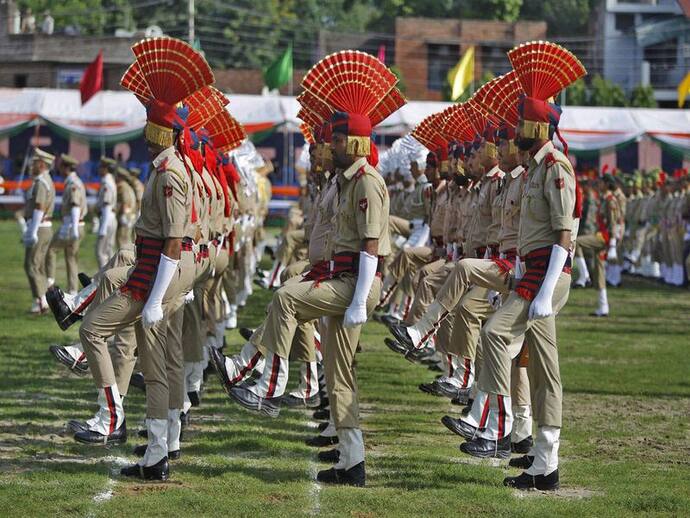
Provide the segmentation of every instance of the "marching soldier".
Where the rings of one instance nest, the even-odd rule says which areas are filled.
[[[117,227],[117,219],[114,213],[117,202],[117,187],[112,173],[115,171],[117,166],[115,160],[106,157],[102,157],[99,166],[99,172],[101,179],[96,206],[96,211],[99,218],[98,236],[96,243],[96,257],[99,268],[102,268],[113,254],[114,250]]]
[[[116,196],[117,202],[115,208],[115,215],[117,223],[116,240],[116,245],[118,249],[132,242],[132,229],[137,217],[137,197],[134,189],[130,183],[128,178],[130,174],[128,170],[123,167],[119,166],[116,169]]]
[[[142,204],[142,212],[135,226],[136,238],[136,261],[124,285],[86,315],[80,329],[80,336],[99,394],[102,417],[92,433],[103,442],[126,439],[126,427],[122,404],[106,342],[108,338],[128,326],[135,325],[138,352],[146,385],[146,421],[148,444],[141,462],[121,470],[122,475],[166,481],[169,472],[168,456],[179,443],[180,417],[184,396],[182,348],[172,347],[168,340],[167,318],[170,312],[181,306],[185,287],[191,286],[195,270],[193,246],[198,235],[197,217],[193,210],[193,184],[176,146],[182,121],[174,106],[196,90],[194,86],[188,85],[177,75],[169,73],[166,81],[156,83],[159,89],[147,92],[147,122],[144,133],[154,169],[149,177]],[[153,52],[161,58],[161,63],[173,62],[184,68],[190,58],[203,66],[194,82],[197,88],[213,81],[212,71],[195,50],[179,41],[173,52],[166,38],[154,38],[137,43],[133,48],[139,66],[133,74],[131,70],[123,77],[123,86],[136,91],[137,85],[152,84],[144,77],[158,67],[156,60],[151,66],[145,66],[139,61],[151,59]],[[170,372],[180,373],[171,377]]]
[[[54,209],[55,193],[54,185],[49,170],[56,157],[36,147],[31,164],[31,169],[33,180],[32,185],[26,194],[26,201],[24,211],[24,217],[27,222],[27,227],[23,235],[23,241],[25,248],[25,255],[24,268],[28,278],[33,298],[33,303],[30,312],[34,314],[44,313],[48,308],[45,296],[47,285],[47,273],[45,268],[46,258],[53,234],[51,218]]]
[[[86,193],[84,185],[74,169],[78,163],[76,159],[63,153],[59,160],[58,170],[64,179],[64,187],[61,206],[62,224],[59,231],[52,239],[46,260],[47,264],[46,268],[49,278],[55,278],[55,257],[57,249],[64,249],[67,277],[67,290],[69,294],[75,295],[79,289],[78,278],[79,269],[78,260],[80,245],[84,235],[84,218],[88,211],[86,199]]]

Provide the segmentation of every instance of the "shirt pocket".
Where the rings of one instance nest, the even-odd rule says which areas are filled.
[[[550,216],[549,212],[549,208],[545,198],[544,197],[541,184],[533,182],[530,182],[526,189],[525,195],[526,199],[526,206],[532,218],[541,222],[548,222]]]

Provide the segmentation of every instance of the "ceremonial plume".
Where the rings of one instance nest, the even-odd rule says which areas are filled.
[[[121,80],[121,85],[134,93],[147,109],[147,124],[144,131],[147,141],[166,147],[172,145],[173,138],[172,127],[183,124],[176,112],[177,105],[197,91],[213,83],[214,77],[209,65],[201,55],[189,45],[183,41],[167,37],[144,39],[132,47],[136,60],[126,71]]]
[[[223,110],[210,120],[206,122],[205,127],[208,131],[211,138],[216,149],[221,152],[228,152],[238,147],[247,136],[243,126],[226,110]]]
[[[404,96],[395,86],[398,80],[394,73],[375,57],[359,51],[348,50],[335,53],[327,56],[312,67],[303,78],[302,85],[304,91],[298,98],[302,105],[326,121],[336,111],[358,114],[369,117],[371,124],[375,126],[406,103]]]
[[[586,69],[574,54],[559,45],[544,41],[534,41],[519,45],[508,52],[508,57],[526,95],[533,98],[545,101],[555,96],[562,90],[586,74]]]
[[[499,119],[514,127],[517,125],[519,116],[518,109],[518,103],[521,97],[524,93],[522,87],[515,71],[511,71],[488,82],[475,92],[473,98],[479,105]]]
[[[189,109],[189,114],[187,120],[187,125],[196,131],[203,126],[211,119],[221,112],[225,111],[225,107],[229,104],[229,100],[219,90],[212,86],[207,86],[188,96],[185,102]]]

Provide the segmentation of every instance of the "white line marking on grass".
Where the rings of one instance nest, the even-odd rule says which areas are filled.
[[[320,503],[320,498],[321,486],[316,480],[317,473],[318,471],[318,467],[316,463],[310,460],[309,467],[309,473],[312,478],[311,486],[309,492],[309,497],[311,504],[311,509],[309,514],[315,516],[320,515],[321,508]]]
[[[111,499],[113,495],[113,489],[115,485],[115,479],[110,478],[107,483],[105,489],[101,492],[95,495],[92,500],[96,504],[100,504],[107,501]]]

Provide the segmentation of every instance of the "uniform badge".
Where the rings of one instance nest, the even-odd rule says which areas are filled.
[[[163,193],[166,198],[168,198],[172,197],[173,193],[173,189],[172,186],[164,186],[164,188]]]
[[[368,207],[368,199],[366,198],[361,198],[358,203],[359,207],[362,212],[366,212]]]
[[[561,188],[562,190],[565,186],[565,183],[564,178],[555,178],[554,183],[555,181],[555,187],[560,190]]]

